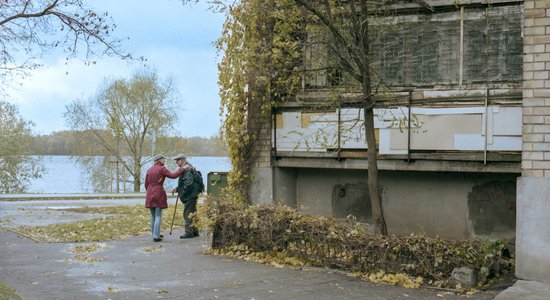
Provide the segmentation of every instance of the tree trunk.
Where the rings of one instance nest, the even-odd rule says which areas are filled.
[[[136,192],[140,192],[141,178],[141,161],[140,163],[141,158],[139,158],[135,160],[134,171],[134,186],[133,191]]]
[[[378,234],[387,235],[387,229],[383,213],[382,205],[379,193],[378,184],[377,148],[376,141],[374,121],[374,101],[372,93],[371,68],[369,57],[370,44],[369,43],[369,8],[366,0],[361,0],[361,16],[359,25],[361,38],[358,46],[362,55],[359,65],[362,76],[362,87],[363,101],[365,101],[364,111],[365,127],[365,132],[367,139],[367,151],[368,185],[371,204],[372,215],[375,226],[375,232]]]
[[[385,221],[380,197],[378,189],[378,177],[377,154],[374,121],[374,115],[373,108],[368,108],[364,110],[365,126],[365,131],[367,139],[368,153],[368,184],[370,200],[371,200],[372,215],[375,226],[375,232],[378,234],[387,235],[387,229]]]
[[[116,170],[115,169],[116,185],[116,193],[120,193],[120,181],[119,166],[119,162],[118,160],[115,156],[115,159],[117,159],[115,162],[115,166]]]

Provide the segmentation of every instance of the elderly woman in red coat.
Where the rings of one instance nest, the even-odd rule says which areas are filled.
[[[165,157],[161,155],[157,155],[154,159],[154,165],[147,171],[145,180],[146,198],[145,207],[150,209],[151,215],[151,229],[154,242],[159,242],[163,239],[160,233],[160,228],[162,212],[162,209],[167,208],[167,196],[163,186],[166,177],[173,179],[184,173],[185,169],[181,168],[174,172],[170,172],[164,165]]]

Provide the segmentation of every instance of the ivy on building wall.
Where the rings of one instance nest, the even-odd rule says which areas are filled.
[[[219,77],[221,104],[221,114],[224,119],[222,126],[222,135],[228,146],[228,152],[233,168],[228,177],[231,192],[242,203],[248,203],[249,172],[252,165],[258,157],[257,149],[261,142],[261,137],[265,138],[266,127],[270,124],[269,120],[271,109],[288,98],[299,85],[301,78],[299,70],[302,64],[303,35],[306,19],[292,0],[243,0],[229,8],[221,37],[217,42],[218,51],[224,54],[219,66]],[[263,129],[264,135],[259,136]],[[269,133],[266,139],[270,140]]]

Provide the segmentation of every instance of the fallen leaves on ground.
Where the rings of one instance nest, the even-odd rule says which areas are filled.
[[[387,274],[382,270],[376,273],[365,274],[361,276],[361,278],[370,282],[377,283],[381,283],[393,285],[400,285],[406,288],[418,288],[423,284],[424,280],[422,277],[417,277],[415,278],[407,274],[402,273],[392,274]]]
[[[91,243],[91,244],[80,245],[73,247],[70,251],[74,253],[90,252],[94,252],[102,248],[103,247],[99,244],[95,243]]]
[[[91,257],[85,254],[79,253],[73,255],[73,261],[78,261],[82,262],[91,263],[101,262],[105,261],[105,258],[99,257]]]
[[[105,258],[97,257],[91,257],[87,254],[90,253],[95,252],[105,247],[101,245],[96,243],[90,243],[92,244],[79,245],[72,248],[70,250],[73,254],[73,261],[78,261],[82,262],[93,263],[105,261]]]
[[[164,250],[164,248],[161,244],[159,247],[146,247],[141,249],[143,252],[150,253],[162,251]]]
[[[244,244],[230,247],[218,249],[209,249],[204,251],[205,253],[214,255],[227,256],[249,261],[270,265],[276,268],[282,268],[290,266],[295,267],[301,267],[318,265],[317,263],[300,257],[289,256],[285,253],[273,251],[274,252],[251,252]],[[413,277],[403,273],[394,274],[386,273],[383,270],[376,273],[368,273],[368,274],[357,272],[348,273],[348,276],[356,277],[369,282],[393,285],[399,285],[408,288],[419,288],[423,283],[423,277]],[[223,259],[224,262],[231,262],[231,260]]]

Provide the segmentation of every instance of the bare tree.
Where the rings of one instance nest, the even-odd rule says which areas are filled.
[[[336,66],[341,71],[346,74],[360,86],[360,95],[357,99],[353,99],[364,112],[364,125],[368,148],[367,152],[368,166],[368,185],[374,222],[377,233],[387,235],[387,230],[378,189],[378,176],[377,153],[374,122],[374,109],[376,102],[375,96],[378,92],[378,87],[382,84],[381,79],[376,77],[376,71],[370,57],[372,36],[371,31],[375,21],[380,22],[385,16],[391,16],[391,6],[401,2],[414,3],[425,9],[432,9],[427,3],[421,0],[398,1],[392,0],[381,0],[377,1],[361,0],[294,0],[296,4],[314,16],[318,25],[326,29],[327,33],[327,45]]]
[[[93,140],[81,141],[85,143],[95,142],[100,145],[122,165],[134,179],[134,191],[139,192],[141,183],[141,171],[144,161],[146,135],[154,133],[161,135],[171,129],[176,117],[175,94],[175,88],[170,80],[161,81],[153,71],[138,72],[129,80],[120,79],[114,80],[101,87],[96,95],[87,101],[77,100],[66,106],[65,118],[70,128],[74,130],[86,130],[92,134]]]
[[[0,73],[5,81],[7,76],[17,74],[24,74],[26,70],[38,67],[37,58],[53,49],[60,48],[70,57],[81,55],[86,59],[96,56],[111,55],[129,59],[130,54],[122,53],[118,48],[121,40],[111,37],[112,32],[115,26],[107,12],[97,12],[86,6],[86,0],[0,0]]]

